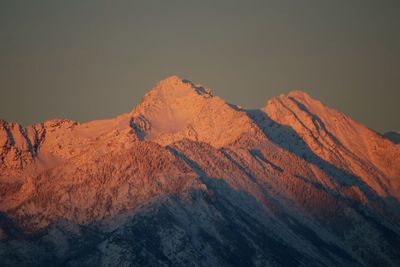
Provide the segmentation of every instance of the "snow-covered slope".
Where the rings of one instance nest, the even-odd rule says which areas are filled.
[[[386,197],[391,196],[400,199],[400,148],[384,138],[379,134],[339,112],[325,106],[319,101],[312,99],[308,94],[297,91],[293,91],[286,96],[282,95],[269,101],[263,110],[267,116],[277,123],[289,126],[301,138],[314,154],[318,155],[322,159],[340,168],[348,171],[358,176],[368,185],[381,196]]]
[[[0,266],[22,265],[111,266],[119,265],[140,266],[353,266],[398,266],[400,262],[400,207],[399,202],[400,146],[392,142],[345,115],[326,106],[302,92],[296,91],[271,99],[263,109],[243,110],[212,95],[210,90],[174,76],[158,83],[133,111],[113,119],[81,123],[64,120],[53,120],[24,128],[17,124],[1,121],[0,128],[0,240]]]
[[[206,142],[214,146],[219,147],[233,142],[245,133],[252,132],[255,127],[247,116],[245,112],[238,111],[220,98],[212,95],[211,90],[200,85],[196,85],[189,81],[183,80],[176,76],[172,76],[158,83],[155,88],[146,94],[141,102],[134,110],[132,114],[133,118],[132,124],[140,136],[145,140],[153,141],[163,145],[167,145],[176,141],[186,138],[197,141]]]

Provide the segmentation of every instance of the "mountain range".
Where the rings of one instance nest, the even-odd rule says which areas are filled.
[[[400,266],[400,150],[399,133],[380,134],[301,91],[295,91],[272,98],[260,109],[245,109],[213,95],[210,89],[174,75],[161,81],[143,97],[142,101],[131,111],[115,118],[81,123],[65,119],[51,120],[25,127],[19,124],[0,120],[0,266],[336,266]]]

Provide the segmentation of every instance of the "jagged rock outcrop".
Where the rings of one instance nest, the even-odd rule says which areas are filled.
[[[109,266],[119,265],[182,266],[394,266],[400,265],[400,204],[400,146],[341,113],[325,106],[305,93],[296,91],[273,98],[262,109],[246,110],[225,102],[203,86],[172,76],[156,85],[132,111],[113,119],[81,123],[64,120],[53,120],[24,128],[17,124],[0,121],[1,160],[0,189],[0,265]]]

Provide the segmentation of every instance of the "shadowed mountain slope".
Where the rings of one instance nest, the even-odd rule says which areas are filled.
[[[394,143],[396,144],[400,144],[400,133],[398,132],[389,132],[384,134],[384,137],[390,140]]]

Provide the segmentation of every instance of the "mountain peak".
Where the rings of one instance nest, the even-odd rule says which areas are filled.
[[[175,75],[173,75],[157,83],[154,88],[149,91],[143,98],[139,105],[134,109],[133,114],[134,116],[142,113],[146,113],[146,109],[154,109],[155,107],[162,108],[173,108],[171,107],[179,108],[181,112],[186,112],[193,109],[199,102],[203,102],[207,98],[211,98],[212,96],[211,90],[201,85],[192,82],[186,79],[183,79]]]
[[[205,97],[211,97],[212,95],[210,88],[206,88],[202,85],[194,83],[187,79],[183,79],[176,75],[173,75],[157,83],[155,87],[150,91],[150,96],[158,93],[170,95],[172,97],[181,97],[184,92],[189,93],[196,93],[197,95],[201,95]]]
[[[154,141],[164,145],[186,138],[207,142],[213,145],[218,146],[234,141],[241,135],[244,129],[250,128],[250,122],[245,113],[236,111],[223,100],[221,98],[213,96],[210,89],[177,76],[172,76],[157,83],[156,86],[145,95],[140,103],[132,112],[132,126],[141,138]],[[231,127],[237,124],[237,127]],[[226,135],[231,134],[229,138]]]
[[[300,90],[293,90],[287,93],[287,97],[297,98],[302,99],[312,99],[312,98],[307,92]]]
[[[176,75],[172,75],[158,82],[158,85],[166,85],[164,86],[171,85],[179,85],[183,84],[183,79]]]

